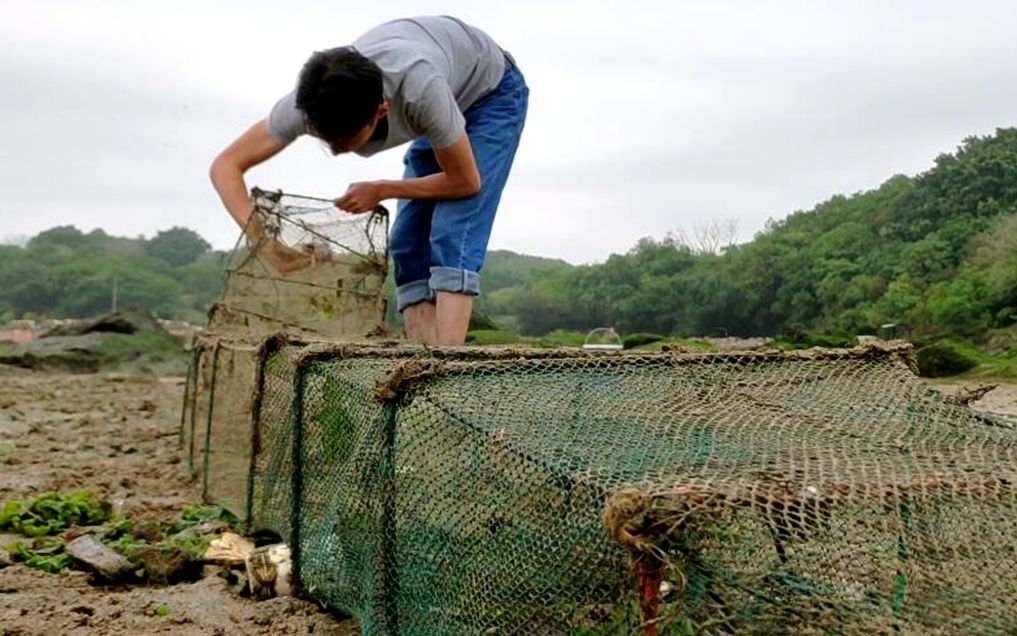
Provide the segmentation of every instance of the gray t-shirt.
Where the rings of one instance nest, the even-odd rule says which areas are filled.
[[[383,74],[384,95],[390,104],[387,138],[370,142],[356,152],[365,157],[425,136],[434,148],[445,148],[456,142],[466,132],[463,112],[485,94],[497,87],[505,71],[504,51],[487,34],[454,18],[443,16],[432,16],[393,20],[370,30],[353,43],[354,48],[379,66]],[[285,145],[307,132],[302,112],[295,107],[295,89],[278,101],[272,109],[268,119],[268,130],[272,137]]]

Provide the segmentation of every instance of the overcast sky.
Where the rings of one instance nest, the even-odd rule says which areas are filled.
[[[0,239],[29,236],[60,223],[136,237],[180,224],[198,231],[217,247],[231,247],[238,231],[219,204],[206,175],[214,154],[252,123],[266,116],[275,100],[292,88],[299,68],[311,51],[349,43],[365,30],[390,18],[431,13],[451,13],[485,30],[516,57],[531,87],[529,120],[491,239],[491,247],[591,263],[628,250],[641,236],[655,237],[715,220],[736,219],[740,240],[750,239],[768,220],[810,207],[834,194],[874,188],[892,174],[920,172],[967,136],[1017,124],[1017,1],[673,1],[649,2],[526,0],[328,2],[305,0],[186,1],[4,0],[0,2],[0,122]],[[371,158],[332,157],[314,140],[304,139],[249,174],[249,184],[318,196],[339,196],[351,181],[396,177],[402,172],[400,149]]]

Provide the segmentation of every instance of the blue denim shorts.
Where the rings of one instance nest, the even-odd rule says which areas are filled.
[[[398,310],[434,298],[436,290],[476,295],[480,293],[479,278],[499,201],[510,171],[526,118],[529,92],[524,78],[510,57],[506,56],[506,71],[498,87],[480,99],[465,111],[466,129],[481,178],[481,191],[474,196],[453,200],[400,200],[390,236],[390,250],[394,263]],[[404,158],[405,178],[421,177],[441,171],[429,142],[423,137],[411,143]]]

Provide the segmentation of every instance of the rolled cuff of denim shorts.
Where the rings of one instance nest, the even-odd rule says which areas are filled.
[[[472,295],[480,295],[479,273],[461,269],[438,266],[430,267],[431,277],[429,282],[432,290],[439,291],[462,293]]]
[[[428,279],[421,279],[398,286],[397,291],[397,307],[400,312],[409,306],[425,301],[432,300],[434,296],[433,290],[430,287]]]

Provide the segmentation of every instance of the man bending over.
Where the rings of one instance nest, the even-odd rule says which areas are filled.
[[[390,236],[399,311],[403,313],[407,337],[427,344],[463,345],[495,215],[524,126],[529,90],[512,57],[483,32],[456,19],[442,16],[393,20],[372,29],[348,46],[314,53],[301,70],[296,89],[278,100],[265,120],[256,123],[216,157],[211,167],[211,179],[226,209],[241,227],[247,227],[253,208],[244,179],[246,170],[271,158],[304,133],[324,141],[334,155],[352,152],[365,157],[411,142],[404,156],[405,171],[402,179],[353,183],[335,205],[350,213],[367,213],[385,199],[400,199]]]

